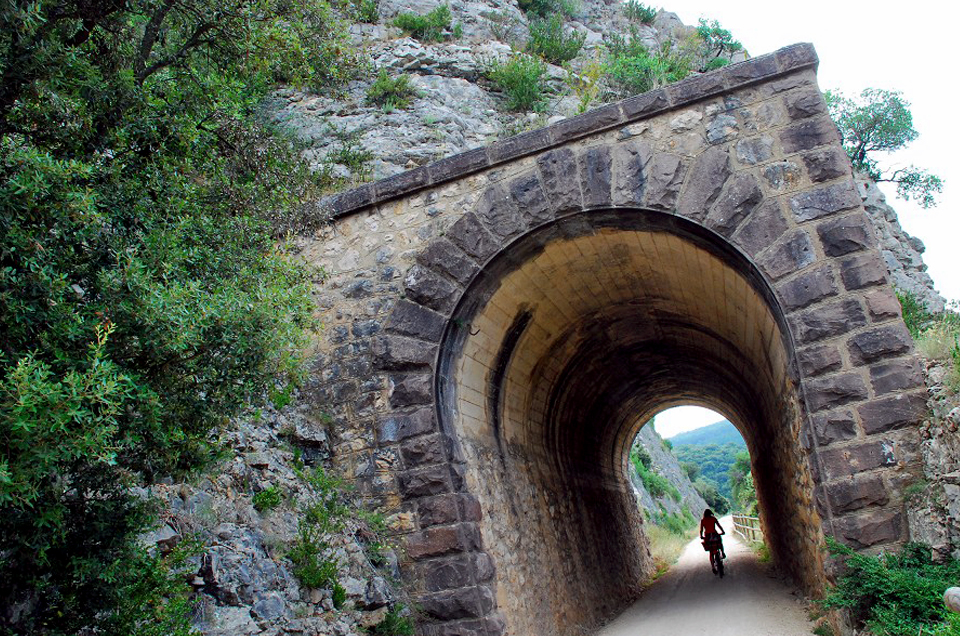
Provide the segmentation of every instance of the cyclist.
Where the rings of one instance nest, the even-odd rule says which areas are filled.
[[[700,523],[700,537],[703,542],[705,547],[710,546],[715,546],[715,549],[719,549],[724,559],[726,558],[725,551],[721,537],[725,532],[717,519],[709,508],[704,511],[703,517]]]

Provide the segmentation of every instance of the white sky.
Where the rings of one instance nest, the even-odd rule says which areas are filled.
[[[820,60],[818,75],[821,90],[837,89],[851,97],[867,87],[900,90],[910,104],[919,139],[888,159],[886,166],[918,165],[945,179],[945,186],[938,206],[927,211],[895,197],[895,189],[886,183],[881,186],[907,232],[921,239],[928,248],[923,257],[938,290],[949,300],[960,300],[960,160],[960,120],[957,116],[960,87],[954,67],[958,40],[956,27],[960,20],[960,3],[928,0],[907,3],[884,0],[863,1],[811,0],[791,3],[754,0],[721,2],[706,0],[664,0],[662,7],[677,14],[686,25],[696,25],[700,17],[717,20],[755,56],[798,42],[813,42]],[[655,429],[665,438],[717,422],[724,417],[701,407],[685,406],[667,410],[656,416]]]
[[[889,166],[914,164],[942,177],[946,183],[938,207],[926,211],[895,198],[895,189],[886,184],[882,187],[906,231],[922,240],[928,248],[923,257],[939,291],[949,300],[960,300],[960,163],[956,158],[960,150],[960,122],[956,116],[960,89],[954,64],[958,40],[956,28],[960,20],[960,2],[919,0],[908,3],[887,1],[815,0],[773,3],[759,0],[720,2],[705,0],[663,0],[662,7],[677,14],[685,24],[696,25],[700,17],[717,20],[755,56],[798,42],[813,42],[820,60],[819,81],[821,89],[837,89],[851,96],[868,87],[900,90],[910,104],[919,138],[906,149],[893,156]]]

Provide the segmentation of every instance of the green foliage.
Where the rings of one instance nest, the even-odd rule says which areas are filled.
[[[606,71],[613,87],[623,96],[641,93],[682,79],[688,75],[691,70],[690,59],[676,52],[668,42],[658,49],[651,52],[644,45],[636,28],[632,26],[630,35],[626,38],[614,33],[608,41],[608,56],[606,64]]]
[[[700,474],[700,467],[696,464],[692,462],[681,462],[681,467],[684,472],[688,478],[691,482],[695,482]]]
[[[545,63],[537,57],[525,54],[519,54],[504,62],[496,61],[487,72],[487,76],[507,97],[507,109],[513,111],[539,111],[544,108],[546,99],[546,87],[545,83],[546,67]]]
[[[287,555],[293,565],[293,572],[303,586],[309,588],[330,588],[335,595],[343,596],[343,592],[338,592],[338,573],[339,565],[332,549],[331,539],[336,532],[342,530],[348,511],[342,492],[343,484],[340,479],[328,475],[320,468],[307,472],[300,471],[300,475],[310,487],[309,501],[303,507],[297,536]]]
[[[696,32],[698,36],[704,44],[706,51],[705,57],[709,59],[717,59],[724,55],[728,56],[743,49],[742,44],[733,38],[731,32],[723,28],[717,20],[708,20],[704,18],[700,18]]]
[[[518,5],[521,10],[529,15],[541,18],[545,18],[554,14],[559,14],[572,17],[579,13],[580,7],[578,0],[518,0]]]
[[[660,527],[677,536],[685,536],[698,522],[686,507],[679,513],[668,513],[661,509],[657,512],[651,515],[650,520]]]
[[[353,8],[353,13],[358,21],[366,23],[375,24],[378,22],[380,13],[379,4],[379,0],[351,0],[351,4]]]
[[[698,492],[717,516],[721,516],[730,511],[730,503],[728,499],[721,494],[715,482],[701,477],[694,482],[694,486]]]
[[[627,0],[623,6],[623,10],[628,19],[636,21],[645,24],[652,24],[656,17],[658,10],[651,6],[646,5],[638,0]]]
[[[453,37],[457,37],[452,22],[452,15],[448,4],[441,4],[427,14],[423,15],[407,12],[399,14],[393,24],[412,37],[423,42],[440,42]]]
[[[413,624],[410,617],[404,615],[404,605],[398,604],[390,608],[390,609],[380,622],[366,629],[366,633],[383,636],[411,636],[415,633]]]
[[[587,34],[574,31],[565,34],[563,18],[558,14],[553,14],[549,18],[532,20],[529,28],[530,38],[527,45],[527,49],[531,54],[539,56],[549,63],[560,65],[575,58],[580,52]]]
[[[834,632],[830,625],[826,623],[822,623],[816,626],[815,626],[812,632],[815,636],[835,636]]]
[[[281,490],[276,486],[271,486],[253,495],[252,499],[252,503],[256,510],[262,514],[271,510],[279,506],[283,500],[283,496]]]
[[[360,140],[361,131],[348,132],[343,130],[338,130],[331,127],[331,133],[337,140],[336,144],[327,154],[325,158],[325,165],[329,167],[333,165],[342,165],[349,170],[355,182],[361,182],[369,178],[372,172],[370,161],[375,157],[374,153],[366,149],[362,144]]]
[[[756,490],[750,464],[750,458],[748,452],[742,452],[737,454],[735,461],[729,470],[732,500],[735,511],[755,516],[758,514],[758,504]]]
[[[933,318],[933,315],[927,311],[925,304],[920,301],[916,296],[904,290],[896,289],[895,292],[901,307],[902,311],[903,320],[914,339],[918,338],[922,332],[929,324]]]
[[[390,109],[405,108],[409,106],[412,99],[417,96],[417,91],[410,83],[410,76],[403,74],[395,78],[390,77],[385,69],[381,69],[376,79],[366,93],[366,102]]]
[[[888,153],[904,148],[918,137],[918,132],[914,129],[910,105],[898,91],[868,88],[852,99],[837,91],[828,91],[824,94],[830,114],[838,128],[843,146],[851,160],[853,167],[877,181],[896,183],[898,196],[906,200],[916,200],[921,207],[928,208],[936,205],[936,195],[942,192],[943,180],[923,169],[911,166],[890,171],[881,168],[874,153]]]
[[[276,387],[296,379],[312,316],[309,294],[315,274],[288,259],[281,237],[315,223],[296,210],[322,188],[300,159],[300,146],[258,122],[260,102],[279,82],[322,90],[347,82],[363,63],[350,52],[345,28],[327,1],[184,0],[176,3],[16,2],[0,7],[0,334],[0,437],[4,440],[0,468],[0,631],[40,634],[183,632],[163,619],[146,619],[144,613],[185,609],[164,581],[136,539],[151,523],[151,507],[133,496],[129,487],[196,470],[215,453],[210,432]]]
[[[851,549],[828,538],[829,552],[845,561],[845,570],[822,604],[828,608],[849,609],[854,620],[878,636],[914,636],[918,634],[944,634],[955,633],[950,624],[943,624],[950,614],[941,601],[944,591],[955,584],[960,576],[960,561],[951,559],[943,563],[933,563],[929,546],[916,543],[905,544],[900,553],[884,553],[876,556],[856,553]]]
[[[693,463],[700,467],[703,480],[714,485],[718,490],[720,495],[728,499],[732,497],[729,478],[729,471],[736,461],[736,457],[745,447],[741,439],[739,443],[729,442],[722,444],[675,444],[674,453],[680,461]]]

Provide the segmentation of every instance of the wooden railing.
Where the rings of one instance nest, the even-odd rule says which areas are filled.
[[[762,543],[764,540],[759,518],[735,514],[733,516],[733,530],[747,542],[751,542]]]

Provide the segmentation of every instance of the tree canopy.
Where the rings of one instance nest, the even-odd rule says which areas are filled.
[[[188,626],[160,559],[145,553],[135,538],[151,524],[150,504],[134,496],[130,487],[197,469],[212,455],[210,432],[274,385],[294,378],[312,319],[309,289],[315,274],[291,259],[280,237],[308,221],[296,208],[320,186],[299,162],[297,146],[258,121],[260,99],[278,82],[322,89],[346,80],[357,66],[335,9],[324,0],[290,3],[280,0],[12,0],[0,6],[0,343],[0,580],[0,633],[73,634],[86,630],[122,634],[184,633]]]
[[[893,152],[906,146],[918,137],[918,133],[914,128],[910,105],[899,92],[872,88],[867,88],[856,97],[849,98],[837,91],[827,91],[825,96],[830,113],[840,132],[843,146],[851,160],[853,167],[877,181],[896,183],[898,196],[906,200],[915,200],[923,209],[936,205],[936,195],[942,191],[943,182],[939,177],[923,169],[912,166],[890,170],[881,168],[875,154],[881,152]]]

